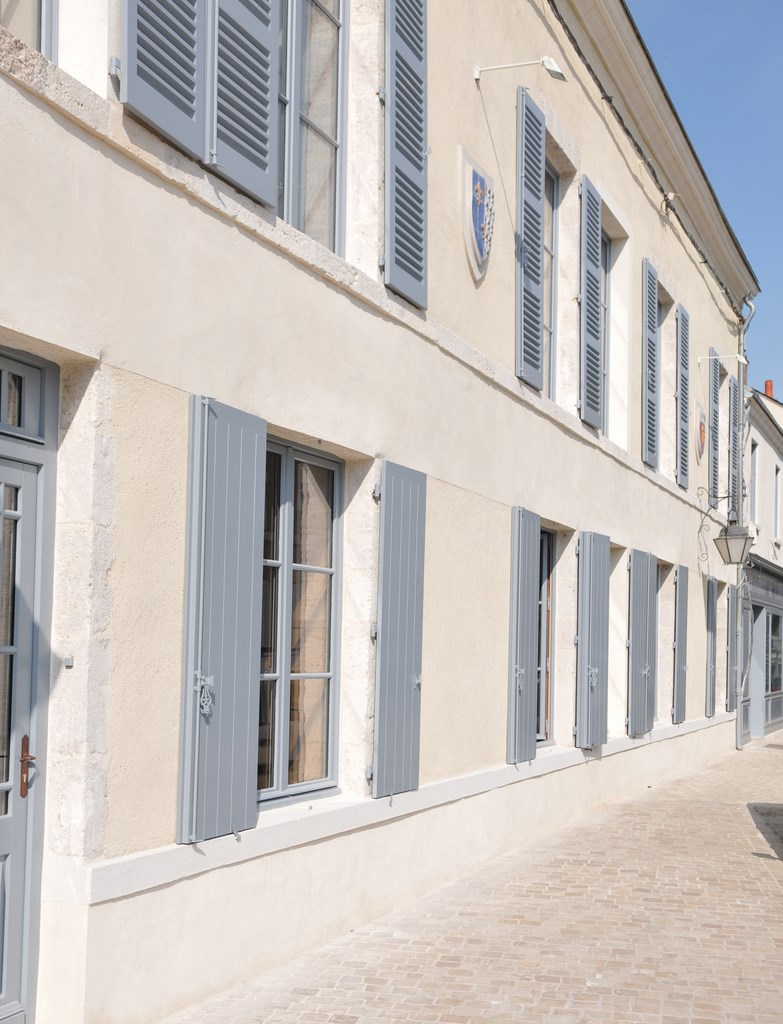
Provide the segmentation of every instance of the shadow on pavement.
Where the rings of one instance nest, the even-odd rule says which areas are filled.
[[[747,806],[757,828],[767,841],[776,857],[767,854],[754,854],[754,856],[774,859],[783,860],[783,804],[748,804]]]

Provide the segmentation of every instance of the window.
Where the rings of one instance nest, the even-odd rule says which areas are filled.
[[[53,0],[0,0],[0,26],[10,32],[31,48],[39,50],[54,60],[54,53],[52,28],[53,22]]]
[[[282,216],[332,249],[342,242],[337,196],[340,190],[340,97],[343,0],[207,0],[203,3],[178,4],[171,0],[129,0],[125,5],[120,99],[128,108],[175,144],[258,201],[278,209]],[[277,86],[278,104],[274,102],[274,82]]]
[[[773,521],[774,539],[780,539],[780,467],[776,466],[774,480],[774,491],[773,498],[774,502],[773,517]]]
[[[783,688],[783,630],[782,626],[783,620],[780,614],[769,612],[766,617],[767,621],[765,690],[767,694],[780,693]]]
[[[580,304],[580,381],[579,410],[582,421],[598,430],[606,430],[605,390],[607,346],[608,336],[609,274],[611,256],[611,245],[608,237],[602,229],[602,201],[600,195],[586,176],[582,179],[581,202],[581,281]]]
[[[709,385],[708,398],[709,402],[708,445],[709,456],[708,467],[708,477],[709,507],[717,508],[720,495],[719,467],[720,387],[721,370],[719,357],[714,348],[710,348],[708,363]]]
[[[656,558],[651,554],[633,549],[629,561],[630,580],[629,595],[628,682],[628,735],[633,736],[644,735],[652,730],[654,724],[657,695],[657,648],[658,644],[657,625],[658,567]]]
[[[338,464],[293,448],[270,442],[266,459],[263,583],[258,761],[258,791],[261,800],[332,785],[336,776],[336,752],[333,734],[336,704],[335,643],[335,607],[338,593],[335,563],[338,497],[340,480]]]
[[[758,446],[756,442],[751,442],[750,463],[750,486],[749,507],[750,521],[754,524],[757,520],[757,454]]]
[[[338,215],[339,180],[341,176],[340,149],[340,85],[343,37],[341,20],[343,0],[281,0],[279,116],[280,120],[280,143],[278,215],[332,250],[339,247],[338,228],[342,220]]]
[[[554,371],[557,261],[556,244],[557,233],[556,217],[559,198],[559,178],[547,163],[544,180],[544,260],[543,275],[544,279],[543,310],[543,391],[550,397],[554,397]]]
[[[578,549],[577,666],[575,743],[577,747],[586,749],[606,744],[608,731],[609,616],[610,596],[610,542],[607,536],[595,533],[581,532]]]
[[[552,634],[551,614],[552,601],[553,572],[555,549],[555,535],[542,529],[540,540],[538,617],[536,737],[539,742],[550,739],[551,717],[551,689],[550,685]]]
[[[677,311],[677,369],[676,414],[677,443],[676,476],[678,485],[687,489],[689,480],[689,391],[690,386],[689,369],[689,315],[681,304]]]
[[[601,238],[600,271],[600,341],[601,363],[601,395],[602,417],[601,429],[605,432],[607,420],[606,386],[608,359],[609,320],[609,299],[611,256],[611,241],[606,233],[602,233]]]
[[[653,468],[657,469],[659,464],[660,348],[660,324],[662,320],[662,305],[660,301],[657,272],[650,261],[646,259],[643,262],[643,287],[642,376],[641,398],[642,406],[642,456],[645,463]]]

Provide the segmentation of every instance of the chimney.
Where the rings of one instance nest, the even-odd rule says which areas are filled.
[[[774,398],[773,391],[773,380],[769,379],[765,379],[765,396],[770,398]]]

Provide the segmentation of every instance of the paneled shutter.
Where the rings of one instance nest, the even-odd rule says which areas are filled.
[[[509,763],[535,759],[537,746],[538,636],[538,608],[541,587],[540,574],[540,517],[522,508],[514,508],[512,514],[512,564],[510,691],[509,712]]]
[[[545,135],[545,117],[521,86],[517,95],[517,247],[516,281],[517,291],[516,354],[518,376],[539,390],[543,388],[544,250]]]
[[[729,413],[729,449],[728,453],[729,475],[729,509],[739,513],[740,497],[740,455],[739,388],[737,378],[731,375],[728,381]]]
[[[184,707],[180,843],[203,840],[253,827],[256,821],[264,497],[266,452],[266,422],[208,399],[194,398],[192,408],[191,472],[189,521],[188,608]]]
[[[708,473],[709,505],[713,508],[717,507],[719,495],[719,408],[720,386],[720,362],[715,349],[711,348],[709,354],[709,450]]]
[[[707,578],[707,602],[706,615],[707,637],[707,669],[706,692],[706,717],[714,717],[715,711],[716,667],[717,645],[716,641],[717,617],[717,581],[713,578]]]
[[[654,725],[657,657],[657,560],[650,554],[633,549],[629,559],[630,576],[628,662],[628,732],[630,736],[640,736],[650,731]]]
[[[198,159],[204,159],[206,104],[206,60],[207,0],[124,0],[123,9],[124,26],[121,65],[121,100],[128,108],[177,145]]]
[[[672,718],[673,724],[680,724],[685,720],[686,708],[687,643],[688,603],[688,568],[681,565],[676,568],[675,585],[675,624],[673,697]]]
[[[373,797],[382,797],[418,788],[421,687],[426,481],[424,474],[386,461],[383,465],[381,489],[380,560],[376,659],[375,750],[373,777]]]
[[[658,282],[657,273],[649,260],[645,259],[643,263],[643,369],[642,400],[643,404],[642,431],[643,461],[654,468],[658,468],[659,441],[659,365],[658,322]]]
[[[606,742],[607,734],[609,595],[609,569],[610,543],[608,537],[594,533],[582,533],[579,542],[577,667],[576,724],[576,746],[583,748],[591,748]]]
[[[581,251],[580,361],[580,414],[583,421],[598,429],[602,427],[603,403],[603,374],[601,288],[601,240],[602,234],[601,197],[586,175],[582,180]]]
[[[385,206],[386,234],[385,257],[385,282],[388,287],[422,309],[427,305],[427,199],[426,58],[427,50],[426,27],[426,0],[389,0],[387,7],[386,165]]]
[[[677,388],[676,397],[677,433],[676,474],[677,483],[687,490],[689,478],[689,315],[683,307],[679,305],[677,313]]]
[[[279,0],[217,0],[215,108],[215,163],[218,173],[266,204],[276,205],[278,197],[278,96],[279,54],[278,37],[280,18]]]
[[[737,644],[738,610],[737,589],[736,585],[730,584],[727,589],[727,674],[726,711],[731,712],[736,710],[736,691],[738,667],[738,648]]]

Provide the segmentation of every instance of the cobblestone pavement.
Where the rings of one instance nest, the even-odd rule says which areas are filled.
[[[346,1024],[399,1021],[487,1024],[648,1022],[652,1024],[783,1024],[783,732],[683,779],[597,812],[539,842],[499,859],[464,878],[250,982],[168,1019],[164,1024],[251,1024],[255,1022]]]

